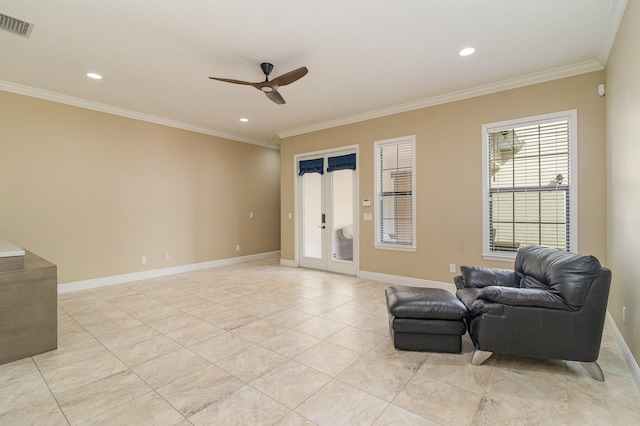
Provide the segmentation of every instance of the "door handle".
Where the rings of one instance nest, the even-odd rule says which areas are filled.
[[[319,228],[324,229],[327,227],[324,225],[320,225],[322,226],[318,226]]]

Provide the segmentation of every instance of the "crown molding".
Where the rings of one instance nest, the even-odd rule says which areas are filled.
[[[601,70],[604,68],[601,63],[594,59],[527,75],[450,93],[436,96],[412,102],[337,119],[285,131],[277,134],[281,139],[294,136],[369,120],[428,107],[471,98],[517,88]]]
[[[626,0],[609,0],[607,11],[605,15],[605,24],[603,32],[601,35],[596,57],[599,63],[604,66],[607,62],[621,23],[623,18],[628,1]]]
[[[277,134],[280,139],[374,119],[405,112],[517,88],[600,70],[604,68],[601,61],[595,59],[582,62],[510,79],[432,97],[386,108],[376,110],[284,131]],[[272,144],[238,135],[134,111],[21,85],[14,83],[0,80],[0,90],[106,113],[166,126],[264,147],[280,151],[280,145]],[[620,23],[626,4],[626,0],[622,2],[612,2],[609,15],[611,20],[617,19],[616,32]],[[600,49],[610,51],[609,41],[603,42]],[[608,35],[611,45],[615,37],[615,31],[612,36]],[[602,47],[608,45],[608,50]]]
[[[73,106],[96,111],[138,120],[207,135],[249,144],[256,145],[276,150],[280,150],[280,146],[249,138],[208,128],[138,112],[69,96],[47,91],[10,82],[0,80],[0,90]]]

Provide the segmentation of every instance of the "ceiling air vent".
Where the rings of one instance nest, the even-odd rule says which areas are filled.
[[[28,38],[30,37],[34,24],[0,13],[0,29],[6,31],[10,32],[14,34]]]

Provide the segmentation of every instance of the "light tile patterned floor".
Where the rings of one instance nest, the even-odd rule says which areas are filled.
[[[0,425],[154,425],[496,425],[500,424],[611,425],[640,424],[640,396],[611,335],[606,328],[599,362],[607,377],[604,383],[591,379],[578,363],[553,360],[539,360],[495,355],[479,368],[470,364],[472,345],[465,335],[462,355],[395,351],[389,338],[383,283],[301,269],[281,267],[276,259],[223,267],[61,295],[58,304],[59,346],[58,350],[0,366]]]

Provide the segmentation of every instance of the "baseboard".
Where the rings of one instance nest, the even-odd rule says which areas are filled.
[[[365,279],[387,282],[393,284],[417,287],[421,287],[438,288],[446,290],[453,294],[455,294],[456,289],[454,283],[449,283],[415,278],[365,271],[359,271],[358,277]]]
[[[71,282],[58,285],[58,294],[60,294],[112,285],[165,276],[211,268],[252,261],[274,258],[280,256],[280,251],[269,252],[237,257],[204,262],[179,266],[125,274],[100,278]]]
[[[284,259],[280,259],[280,265],[282,266],[293,267],[297,267],[299,266],[295,260]]]
[[[374,272],[364,271],[360,270],[357,275],[360,278],[384,282],[392,284],[402,285],[416,287],[423,287],[438,288],[446,290],[453,294],[455,294],[456,289],[454,284],[402,276],[378,273]],[[284,259],[280,259],[280,266],[299,267],[298,263],[294,260]]]
[[[626,364],[637,386],[638,390],[640,390],[640,368],[624,339],[610,313],[607,311],[606,319],[613,332],[616,342]]]

